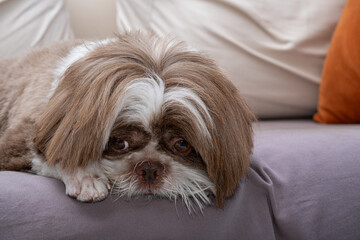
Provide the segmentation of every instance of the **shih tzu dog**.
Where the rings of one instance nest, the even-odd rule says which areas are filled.
[[[200,208],[211,202],[209,195],[214,194],[217,206],[222,207],[224,199],[232,195],[240,180],[247,173],[252,146],[252,114],[234,86],[220,71],[212,60],[181,42],[138,32],[121,35],[102,41],[74,41],[59,43],[47,48],[33,51],[24,57],[0,61],[0,170],[30,171],[37,174],[61,179],[66,187],[66,194],[84,202],[100,201],[107,197],[109,191],[120,196],[129,197],[147,195],[174,199],[181,198],[189,210],[195,202]]]

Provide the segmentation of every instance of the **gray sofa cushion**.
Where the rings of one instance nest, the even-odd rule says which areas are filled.
[[[224,209],[219,209],[212,205],[205,208],[203,214],[189,215],[180,200],[176,203],[163,199],[149,201],[143,198],[128,200],[112,196],[100,203],[81,203],[66,196],[64,185],[58,180],[17,172],[0,172],[0,239],[252,239],[360,239],[360,125],[319,125],[309,120],[301,121],[268,121],[255,124],[255,145],[249,177],[242,181],[234,196],[226,201]]]

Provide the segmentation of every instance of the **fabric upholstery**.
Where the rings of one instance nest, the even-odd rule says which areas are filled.
[[[150,30],[162,35],[171,34],[190,43],[194,48],[204,51],[217,61],[220,66],[240,91],[249,105],[259,118],[311,117],[316,111],[318,90],[321,77],[321,71],[331,38],[346,0],[293,0],[289,1],[279,0],[233,1],[165,0],[116,0],[117,22],[119,32],[136,29]]]
[[[74,37],[67,11],[63,0],[7,0],[5,1],[0,1],[0,59],[8,58],[25,54],[31,47],[44,47],[56,41],[71,39]]]
[[[255,124],[255,144],[249,176],[242,181],[234,196],[226,201],[224,209],[217,208],[213,205],[207,207],[200,213],[189,215],[180,200],[175,203],[166,199],[150,200],[143,198],[128,200],[112,196],[101,203],[81,203],[66,196],[63,183],[54,179],[19,172],[0,172],[0,235],[2,240],[23,239],[225,239],[237,239],[252,240],[256,239],[329,240],[347,239],[352,240],[360,239],[359,221],[360,217],[360,147],[360,125],[319,125],[310,120],[303,121],[272,121]]]

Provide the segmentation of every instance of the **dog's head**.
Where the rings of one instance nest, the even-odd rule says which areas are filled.
[[[36,123],[35,144],[44,155],[50,164],[60,163],[62,167],[70,171],[79,166],[85,166],[90,162],[99,161],[114,186],[114,192],[128,196],[148,194],[172,198],[180,196],[188,206],[190,196],[200,205],[209,201],[208,193],[215,193],[217,206],[222,206],[224,198],[231,196],[240,180],[247,172],[252,145],[251,113],[233,85],[219,70],[213,61],[183,43],[149,34],[132,33],[123,35],[94,48],[67,68],[48,104]]]

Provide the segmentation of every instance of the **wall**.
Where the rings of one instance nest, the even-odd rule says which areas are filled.
[[[116,13],[115,8],[115,0],[66,0],[66,4],[68,9],[73,30],[76,38],[101,38],[110,37],[117,32],[115,17]]]

